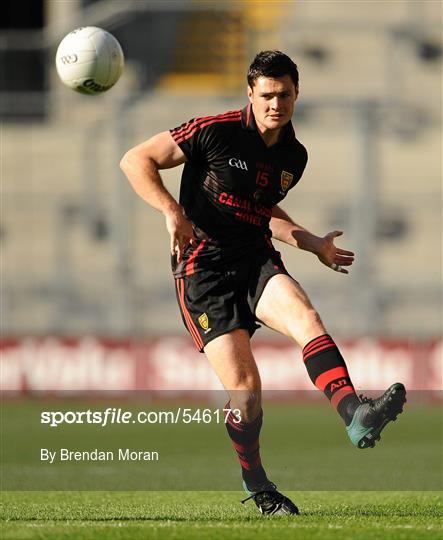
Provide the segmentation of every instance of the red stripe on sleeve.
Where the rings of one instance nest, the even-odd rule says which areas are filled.
[[[219,119],[223,119],[229,117],[236,117],[240,114],[241,115],[240,109],[235,111],[231,111],[215,116],[208,116],[199,118],[193,121],[188,123],[181,127],[172,130],[173,136],[179,138],[185,136],[188,132],[202,124],[208,122],[216,121]]]
[[[238,121],[241,119],[241,114],[234,117],[225,118],[221,119],[216,119],[200,124],[197,126],[193,127],[192,131],[188,132],[185,136],[178,136],[177,138],[173,137],[176,143],[178,144],[190,138],[198,131],[205,127],[214,123],[218,123]]]

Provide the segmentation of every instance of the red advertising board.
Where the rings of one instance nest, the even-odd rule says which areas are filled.
[[[213,390],[222,388],[204,355],[196,352],[191,341],[184,337],[172,337],[142,341],[113,341],[94,338],[86,338],[75,340],[63,340],[52,338],[35,339],[5,340],[0,344],[1,356],[1,381],[3,390],[16,392],[53,391],[145,390]],[[442,390],[442,340],[418,343],[399,341],[394,342],[368,338],[338,342],[345,359],[356,389],[377,390],[386,388],[393,382],[401,380],[409,390]],[[289,342],[260,341],[253,342],[253,350],[260,370],[264,390],[312,390],[313,386],[304,368],[300,349]]]

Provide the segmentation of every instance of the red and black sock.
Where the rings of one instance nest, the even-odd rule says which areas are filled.
[[[303,349],[303,359],[310,378],[316,387],[325,393],[325,394],[347,425],[351,423],[354,413],[360,402],[356,394],[353,386],[344,360],[340,352],[332,338],[327,333],[314,339],[307,344]]]
[[[230,410],[225,423],[226,427],[233,446],[237,453],[242,470],[242,477],[246,484],[250,488],[264,483],[268,480],[262,464],[260,456],[259,436],[262,424],[263,413],[261,409],[259,415],[250,423],[239,422]],[[230,408],[229,402],[225,408]]]

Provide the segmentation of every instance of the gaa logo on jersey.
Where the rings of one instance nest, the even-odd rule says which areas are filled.
[[[281,176],[281,185],[282,189],[286,192],[289,188],[291,185],[293,181],[293,174],[290,173],[286,171],[282,171]]]
[[[209,327],[209,322],[208,317],[206,313],[202,313],[198,318],[198,321],[200,325],[205,332],[205,334],[212,330]]]
[[[232,167],[234,167],[247,171],[248,169],[246,162],[246,161],[238,159],[234,157],[233,157],[229,159],[228,164]]]

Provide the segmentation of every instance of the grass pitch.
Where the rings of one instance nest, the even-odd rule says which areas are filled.
[[[329,406],[297,404],[266,405],[262,441],[262,456],[271,478],[299,507],[301,516],[262,517],[252,500],[242,506],[243,492],[225,490],[240,487],[239,466],[222,425],[192,426],[117,426],[112,430],[94,429],[90,426],[67,426],[51,430],[39,424],[39,410],[60,408],[59,402],[11,401],[2,403],[2,501],[0,539],[92,539],[160,539],[281,540],[378,539],[413,540],[442,538],[441,520],[442,514],[442,415],[440,407],[409,404],[400,420],[387,428],[381,444],[372,450],[362,451],[356,449],[348,441],[341,421]],[[157,464],[89,463],[48,465],[39,463],[38,449],[45,444],[49,448],[62,444],[70,448],[97,447],[104,448],[123,444],[137,449],[147,440],[161,451],[162,461]],[[66,408],[89,407],[87,403],[63,401]],[[100,403],[92,403],[93,408],[103,407]]]
[[[244,506],[239,501],[244,495],[240,492],[9,492],[3,494],[1,539],[110,539],[210,539],[251,540],[274,538],[281,540],[290,539],[378,539],[413,540],[441,538],[442,499],[439,492],[287,492],[300,507],[301,515],[293,517],[262,517],[251,500]]]

